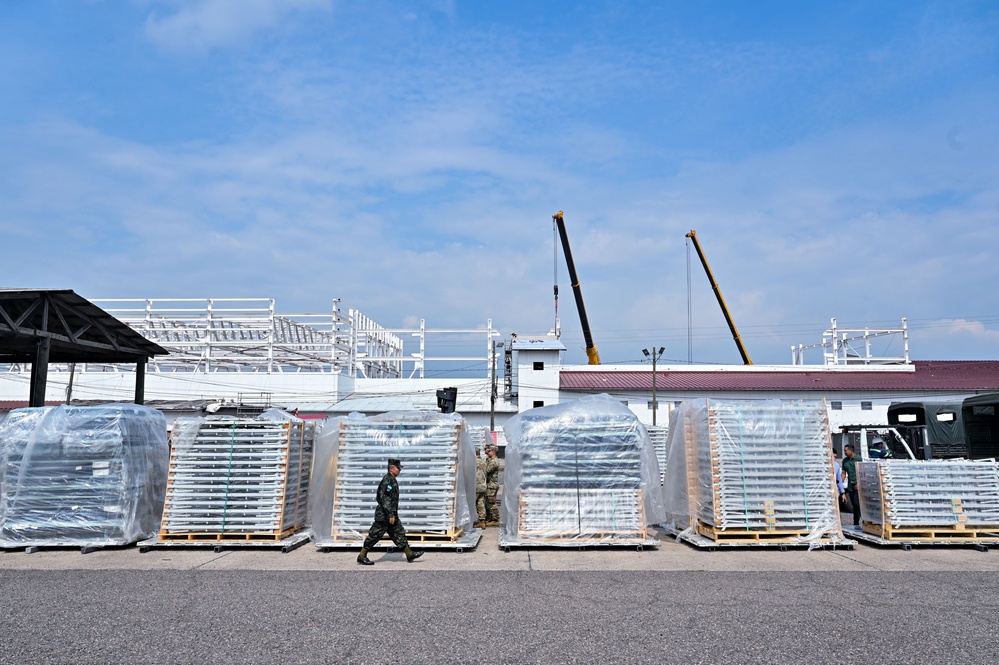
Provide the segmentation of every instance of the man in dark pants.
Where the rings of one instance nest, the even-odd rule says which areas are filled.
[[[387,472],[378,486],[376,500],[375,518],[357,558],[358,563],[364,565],[373,565],[372,561],[368,559],[367,552],[374,546],[387,531],[395,545],[405,552],[408,563],[422,556],[423,552],[413,552],[409,546],[404,527],[398,517],[399,486],[396,480],[402,469],[400,459],[389,459]]]
[[[842,468],[847,476],[847,492],[851,501],[853,510],[853,525],[856,526],[860,525],[861,517],[861,513],[858,488],[858,481],[854,446],[851,444],[846,444],[843,449],[844,453],[844,458],[842,462]]]

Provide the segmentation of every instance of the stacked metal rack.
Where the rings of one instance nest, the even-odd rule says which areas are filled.
[[[468,429],[469,436],[473,446],[476,450],[480,450],[484,451],[486,445],[492,442],[490,437],[488,428],[481,426],[469,426]]]
[[[514,417],[505,428],[508,443],[505,500],[502,505],[503,523],[500,540],[501,546],[542,545],[573,546],[598,545],[654,545],[647,528],[661,513],[660,487],[654,453],[646,431],[630,411],[609,396],[593,396],[572,403],[534,409]]]
[[[647,429],[652,445],[655,451],[660,473],[660,485],[665,485],[667,454],[667,449],[668,427],[664,426],[648,426]]]
[[[138,405],[108,405],[96,407],[51,407],[16,409],[0,425],[0,547],[79,546],[85,550],[101,546],[131,544],[156,532],[163,503],[167,459],[166,420],[161,412]]]
[[[991,460],[882,460],[875,462],[858,463],[858,475],[864,533],[886,541],[933,543],[999,542],[999,464]]]
[[[309,482],[315,434],[315,424],[276,411],[257,418],[221,417],[178,419],[171,430],[171,449],[168,483],[161,530],[155,544],[255,543],[284,544],[307,526]]]
[[[317,490],[313,527],[317,547],[324,548],[360,546],[373,520],[377,486],[386,473],[387,460],[394,457],[401,461],[399,515],[410,541],[423,547],[444,547],[458,549],[475,546],[481,537],[481,531],[471,528],[473,511],[475,462],[474,453],[463,418],[457,415],[416,412],[396,412],[370,417],[355,415],[329,422],[322,436],[324,451],[314,480]],[[328,501],[332,506],[331,512],[323,505]]]
[[[843,536],[836,500],[829,426],[823,402],[764,400],[726,401],[702,400],[683,402],[671,438],[667,481],[669,509],[690,527],[678,534],[696,545],[801,545],[818,546],[850,543]]]

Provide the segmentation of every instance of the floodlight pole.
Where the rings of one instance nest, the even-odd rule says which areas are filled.
[[[657,426],[657,362],[666,348],[660,346],[657,350],[654,345],[651,352],[647,349],[643,349],[644,355],[652,360],[652,425]]]

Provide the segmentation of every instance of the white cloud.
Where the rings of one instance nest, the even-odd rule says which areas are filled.
[[[154,43],[164,49],[174,51],[204,51],[217,47],[225,47],[244,41],[260,31],[273,26],[295,11],[328,10],[332,0],[166,0],[167,12],[152,11],[147,18],[145,28],[147,37]]]

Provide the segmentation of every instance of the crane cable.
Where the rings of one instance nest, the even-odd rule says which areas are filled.
[[[557,340],[560,336],[559,326],[558,303],[559,292],[558,285],[558,249],[559,243],[557,225],[553,216],[552,224],[553,228],[553,271],[554,293],[554,323],[553,328]]]
[[[690,251],[691,247],[690,238],[686,237],[686,268],[687,290],[687,336],[688,358],[688,365],[692,365],[692,302],[691,279],[691,256]]]

